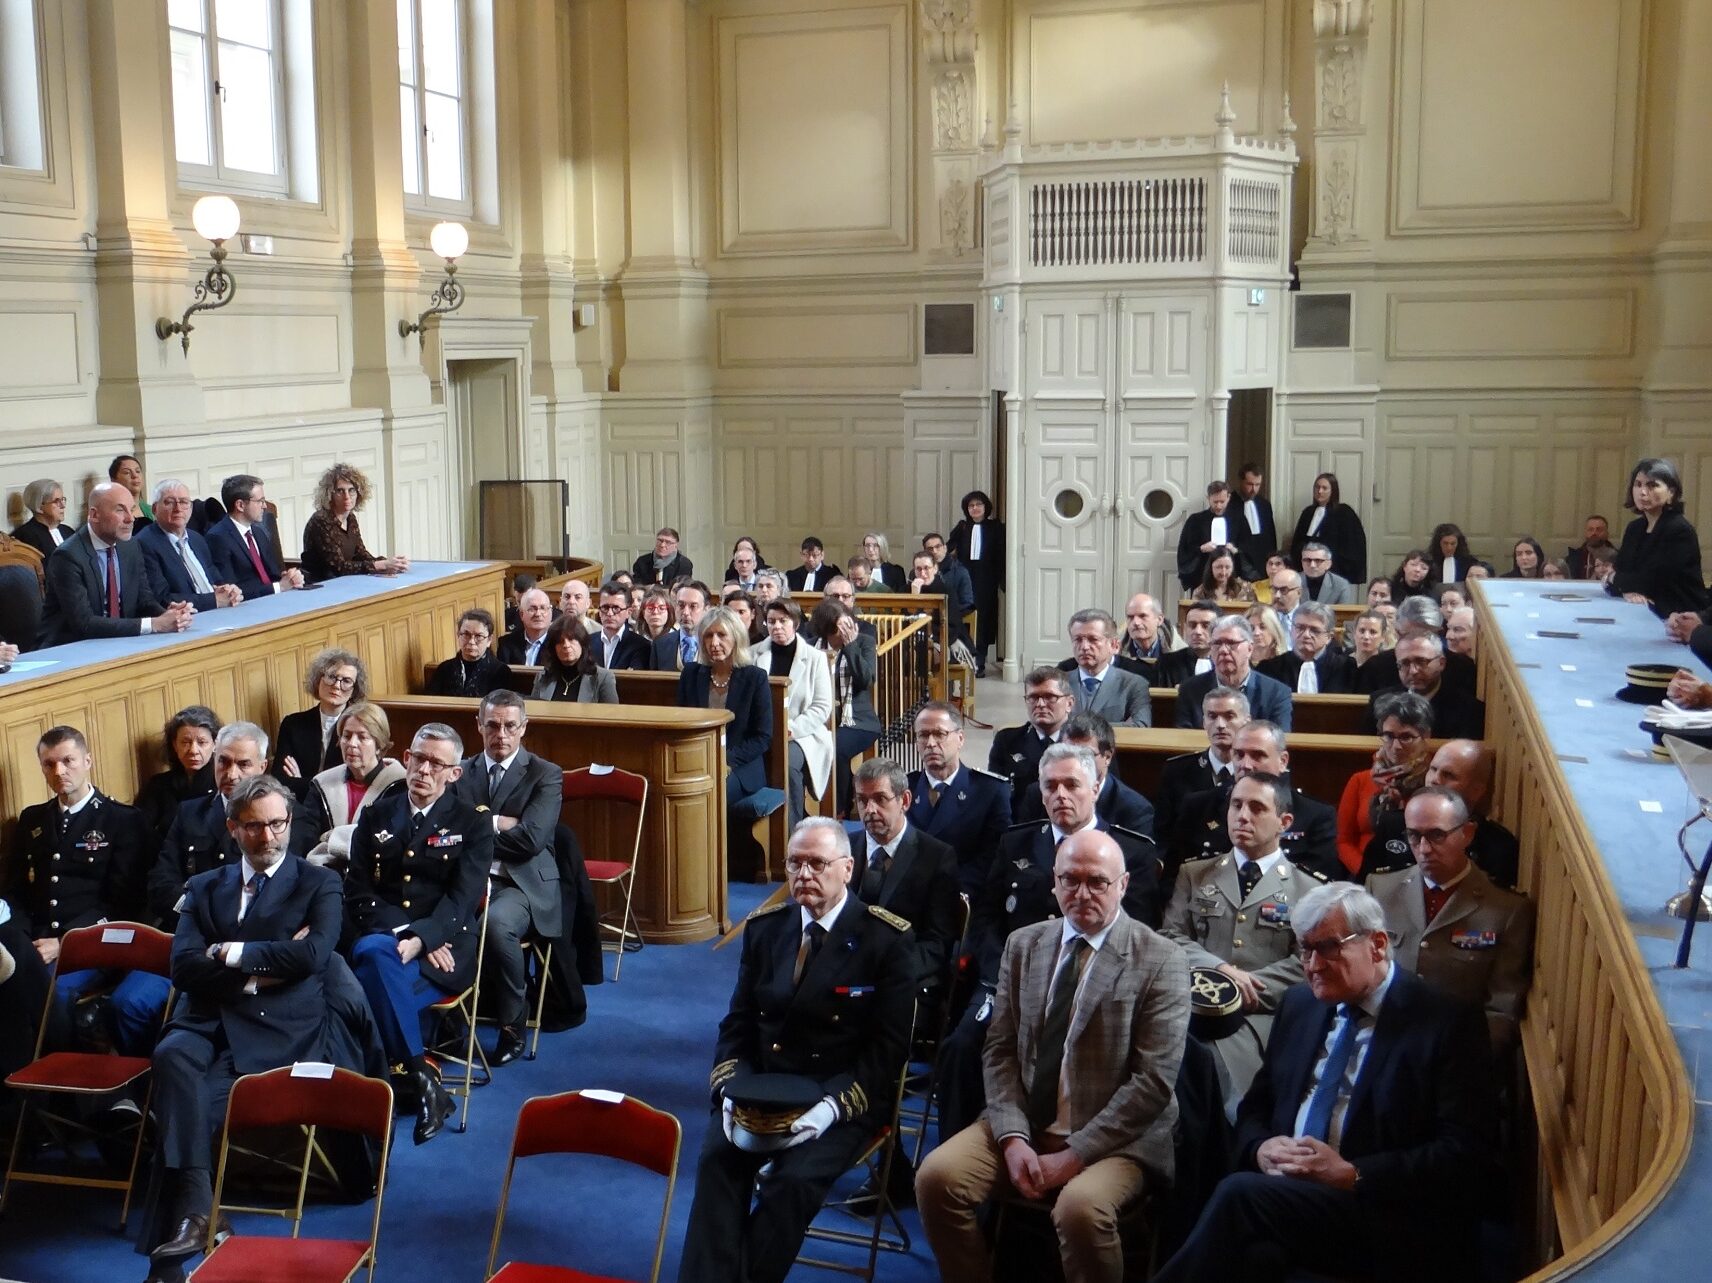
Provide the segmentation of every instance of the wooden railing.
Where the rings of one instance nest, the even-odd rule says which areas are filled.
[[[1522,838],[1521,886],[1538,904],[1535,971],[1521,1033],[1547,1199],[1534,1209],[1548,1233],[1553,1224],[1563,1254],[1530,1277],[1541,1280],[1567,1277],[1611,1247],[1656,1207],[1688,1160],[1692,1104],[1680,1058],[1630,925],[1557,761],[1557,757],[1483,594],[1476,594],[1481,663],[1489,742],[1496,751],[1495,813]]]

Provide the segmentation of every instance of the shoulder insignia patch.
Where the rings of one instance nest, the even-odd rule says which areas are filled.
[[[1149,846],[1157,845],[1154,839],[1149,837],[1145,834],[1117,825],[1110,825],[1107,829],[1108,834],[1119,835],[1133,839],[1137,841],[1146,842]]]
[[[1182,863],[1184,867],[1191,864],[1199,864],[1223,857],[1223,853],[1214,852],[1185,858]]]
[[[1292,866],[1298,871],[1322,883],[1328,883],[1330,880],[1327,874],[1319,870],[1310,867],[1296,866]]]
[[[477,804],[475,807],[476,813],[485,814],[490,812],[490,807],[486,804]]]
[[[752,911],[746,916],[745,921],[752,920],[794,907],[794,901],[786,899],[776,904],[762,906]]]
[[[1005,833],[1021,832],[1035,829],[1039,827],[1041,821],[1031,820],[1011,824],[1006,828]]]
[[[999,782],[1009,784],[1008,778],[1000,774],[981,768],[970,765],[969,769],[972,775],[984,776],[988,778]]]
[[[892,912],[878,905],[868,905],[868,913],[900,931],[907,931],[911,929],[911,925],[907,920]]]

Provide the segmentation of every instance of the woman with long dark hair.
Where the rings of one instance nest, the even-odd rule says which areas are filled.
[[[1659,616],[1706,609],[1706,595],[1697,533],[1684,514],[1683,489],[1677,469],[1667,460],[1645,457],[1632,468],[1625,508],[1638,514],[1626,527],[1606,591],[1651,608]]]
[[[550,625],[542,647],[543,667],[531,693],[531,698],[551,701],[616,704],[620,702],[613,673],[597,664],[585,620],[567,612]]]
[[[1404,556],[1391,580],[1391,601],[1398,605],[1409,596],[1429,596],[1433,587],[1431,558],[1424,549],[1411,549]]]
[[[1466,580],[1468,570],[1476,561],[1470,550],[1464,533],[1454,523],[1442,523],[1434,528],[1428,543],[1432,583],[1461,583]]]
[[[1338,480],[1335,474],[1325,471],[1315,478],[1311,503],[1301,510],[1291,542],[1290,553],[1292,563],[1299,566],[1303,546],[1311,540],[1326,545],[1333,553],[1332,571],[1355,584],[1367,578],[1367,539],[1361,520],[1353,508],[1341,501]]]
[[[1540,543],[1531,536],[1522,536],[1514,545],[1511,569],[1504,574],[1503,578],[1520,579],[1544,578],[1547,559]]]

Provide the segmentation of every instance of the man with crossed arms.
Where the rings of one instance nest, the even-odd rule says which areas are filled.
[[[1065,916],[1018,929],[1006,943],[984,1058],[987,1106],[983,1117],[932,1151],[917,1177],[917,1197],[925,1230],[946,1283],[983,1283],[993,1277],[993,1258],[975,1213],[1003,1181],[1030,1200],[1055,1196],[1051,1206],[1067,1283],[1117,1282],[1124,1276],[1118,1218],[1148,1188],[1166,1189],[1173,1173],[1174,1086],[1186,1043],[1189,971],[1182,950],[1121,911],[1128,880],[1122,851],[1110,834],[1086,829],[1066,838],[1055,853],[1055,893]]]

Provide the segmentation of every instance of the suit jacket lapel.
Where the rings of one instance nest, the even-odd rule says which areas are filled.
[[[915,829],[912,825],[907,827],[893,854],[891,870],[885,876],[878,902],[883,907],[888,906],[909,874],[917,854],[918,846]],[[868,849],[873,849],[870,841]]]
[[[500,812],[502,805],[519,785],[520,779],[532,756],[527,750],[520,748],[502,776],[497,794],[490,797],[489,806],[496,813]]]
[[[1130,920],[1120,914],[1103,944],[1088,961],[1086,974],[1081,983],[1066,1038],[1067,1049],[1080,1036],[1100,1003],[1106,998],[1122,971],[1131,951],[1133,928]]]
[[[1406,928],[1411,933],[1417,945],[1424,935],[1427,927],[1424,898],[1424,885],[1417,871],[1405,878],[1400,889]]]
[[[1392,1035],[1393,1026],[1407,1020],[1408,978],[1394,960],[1391,982],[1374,1023],[1372,1034],[1356,1080],[1353,1085],[1342,1131],[1343,1137],[1347,1139],[1378,1079],[1397,1040]]]
[[[1434,922],[1435,927],[1445,928],[1471,915],[1480,907],[1483,896],[1485,876],[1476,866],[1470,865],[1467,875],[1452,891],[1445,905]],[[1424,904],[1421,911],[1424,917]]]
[[[240,939],[241,925],[238,918],[243,882],[242,866],[241,862],[224,865],[211,893],[211,910],[215,925],[221,939]]]
[[[288,854],[270,875],[259,896],[255,897],[239,928],[240,939],[266,938],[272,933],[260,925],[274,910],[285,902],[299,876],[299,858]],[[241,863],[236,867],[241,889],[243,868]]]
[[[942,827],[949,826],[958,809],[959,781],[963,779],[967,768],[960,764],[959,769],[945,782],[938,805],[934,806],[931,799],[932,780],[923,772],[924,783],[922,802],[923,820],[920,826],[930,833],[937,833]]]

